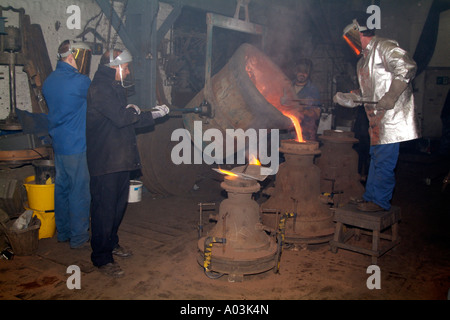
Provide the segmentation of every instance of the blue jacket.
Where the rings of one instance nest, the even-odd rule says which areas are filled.
[[[53,149],[56,154],[69,155],[86,152],[86,122],[87,94],[89,86],[91,82],[89,77],[78,72],[78,70],[65,62],[58,61],[56,68],[46,79],[43,86],[43,94],[46,100],[49,111],[48,115],[49,133],[52,138]]]
[[[298,92],[297,97],[300,99],[308,99],[317,100],[315,101],[306,101],[303,103],[310,105],[316,105],[320,103],[318,100],[320,99],[320,93],[318,88],[314,85],[312,83],[309,79],[306,85]]]

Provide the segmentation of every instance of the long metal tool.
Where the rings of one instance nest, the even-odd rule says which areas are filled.
[[[171,112],[175,112],[192,113],[200,113],[201,111],[202,110],[198,107],[193,107],[195,108],[171,108],[170,110]]]
[[[210,117],[211,115],[211,106],[207,101],[203,101],[199,106],[191,108],[175,108],[171,107],[170,110],[171,114],[173,112],[190,113],[194,113],[199,114],[202,116],[206,116]],[[157,111],[157,109],[153,109],[150,111]]]
[[[377,101],[369,101],[357,100],[352,101],[356,103],[369,104],[376,104],[379,102]]]

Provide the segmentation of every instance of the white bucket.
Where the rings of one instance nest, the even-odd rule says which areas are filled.
[[[141,200],[143,183],[141,181],[135,180],[130,180],[130,186],[128,202],[131,203],[140,202]]]

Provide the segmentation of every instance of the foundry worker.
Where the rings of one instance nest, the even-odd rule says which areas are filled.
[[[135,105],[127,103],[127,95],[126,88],[130,86],[127,81],[130,71],[129,65],[132,61],[132,57],[128,51],[110,50],[103,55],[88,92],[87,121],[86,127],[87,143],[87,157],[90,176],[90,188],[92,200],[91,211],[91,244],[92,250],[91,259],[93,263],[102,273],[115,277],[123,276],[124,272],[114,260],[113,255],[124,257],[131,257],[131,251],[119,245],[118,230],[127,207],[131,172],[137,170],[141,167],[136,138],[135,128],[153,126],[155,118],[162,117],[169,113],[169,109],[166,105],[156,107],[154,111],[146,112]]]
[[[319,89],[312,83],[310,75],[311,75],[313,65],[311,60],[307,59],[302,59],[295,65],[294,72],[295,76],[293,82],[294,89],[299,100],[300,110],[303,117],[301,122],[303,137],[306,140],[316,140],[316,136],[318,124],[320,117],[320,109],[319,105],[320,95]]]
[[[88,76],[79,72],[83,70],[88,72],[90,64],[90,57],[91,51],[87,44],[65,40],[58,48],[58,61],[55,70],[46,79],[43,86],[43,93],[49,109],[48,113],[49,133],[52,139],[52,144],[54,152],[55,170],[55,221],[57,232],[57,240],[61,242],[70,242],[70,248],[76,248],[84,247],[89,240],[89,214],[90,206],[89,175],[86,158],[86,121],[87,93],[91,81]]]
[[[406,51],[399,47],[397,41],[381,38],[375,35],[374,30],[368,29],[364,23],[355,19],[352,24],[344,28],[344,38],[354,51],[362,56],[357,64],[357,73],[360,89],[350,93],[335,93],[334,102],[346,107],[354,107],[360,105],[357,101],[374,101],[378,104],[364,103],[365,110],[369,120],[370,148],[370,163],[365,192],[363,198],[359,200],[358,209],[365,211],[374,211],[389,210],[395,183],[395,175],[394,171],[398,159],[400,142],[418,138],[419,134],[413,94],[411,82],[416,72],[416,63],[411,59]]]

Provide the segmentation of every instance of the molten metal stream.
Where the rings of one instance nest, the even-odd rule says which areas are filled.
[[[300,123],[297,117],[291,114],[282,111],[283,115],[284,115],[290,118],[294,125],[297,137],[296,141],[299,142],[305,142],[303,138],[302,129],[300,125]]]
[[[221,173],[231,176],[237,177],[238,175],[230,171],[221,169],[218,169]]]
[[[255,86],[258,90],[264,97],[267,101],[280,111],[283,115],[289,118],[292,122],[295,128],[297,137],[296,141],[301,142],[305,142],[303,138],[302,130],[299,119],[294,114],[290,113],[286,109],[281,103],[281,96],[277,94],[277,90],[270,85],[266,85],[264,80],[267,75],[261,67],[256,58],[250,57],[247,61],[246,70],[249,77]]]

